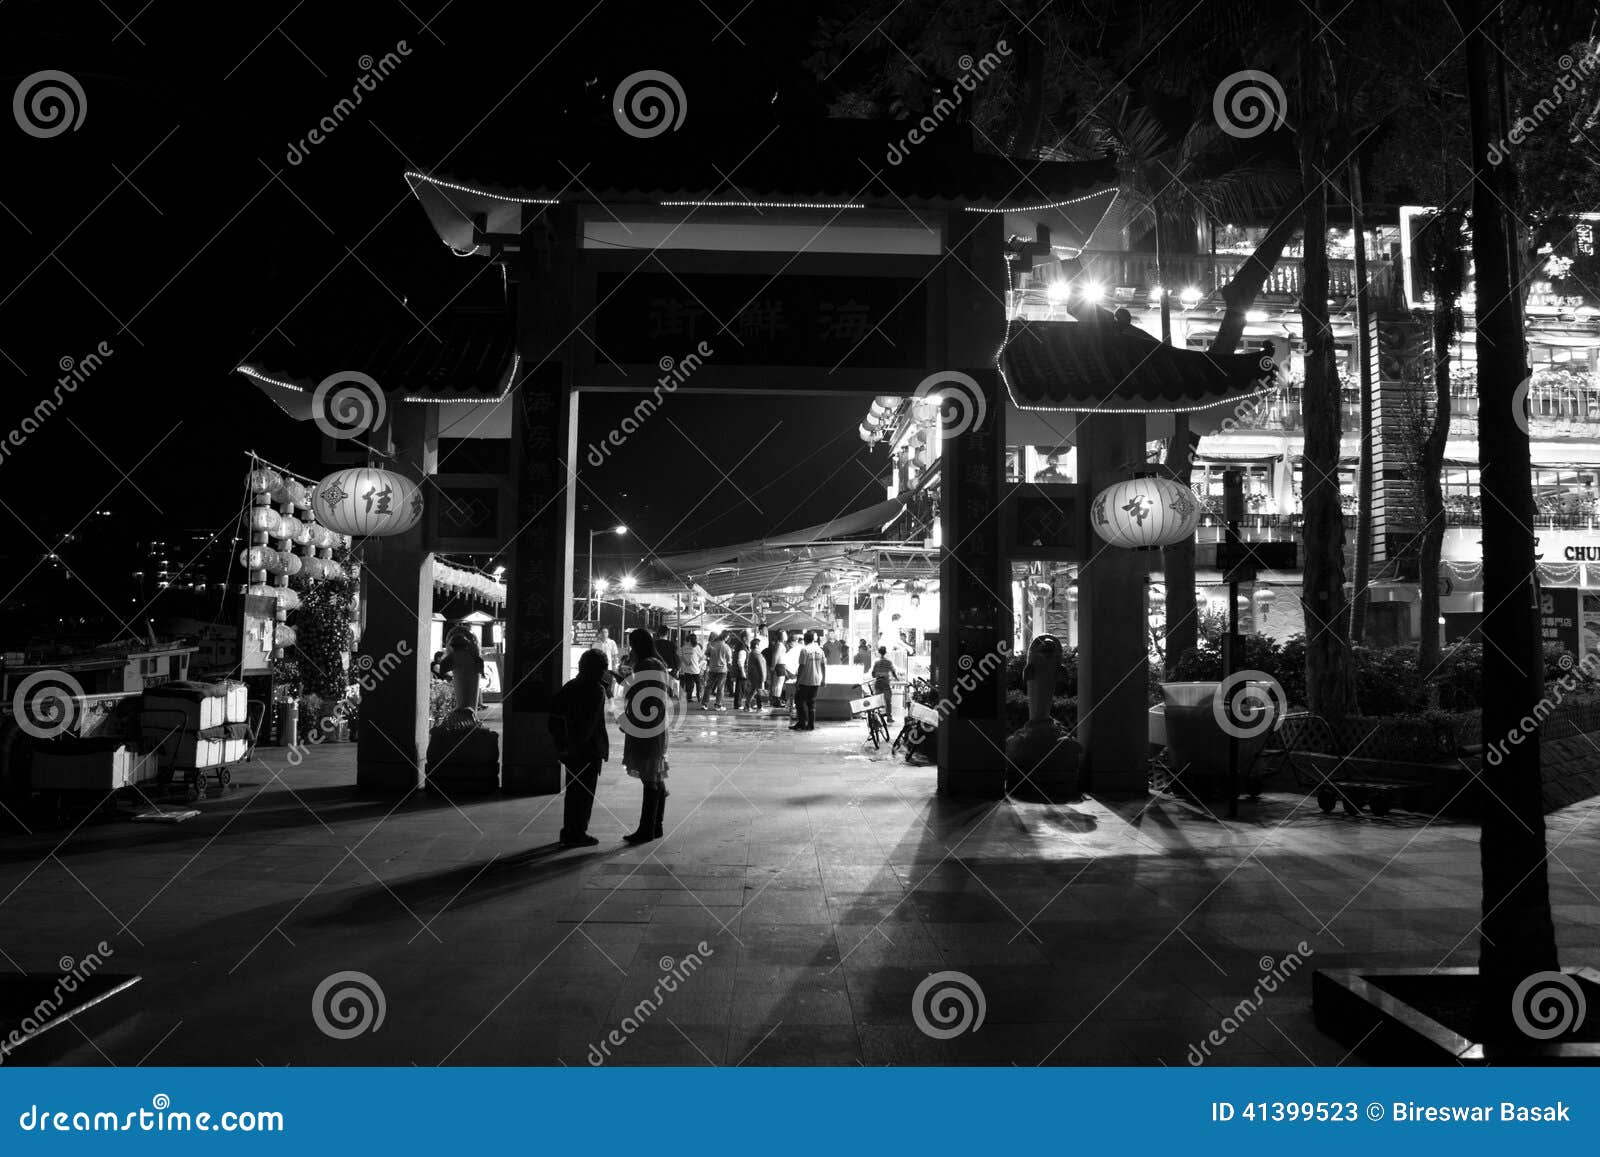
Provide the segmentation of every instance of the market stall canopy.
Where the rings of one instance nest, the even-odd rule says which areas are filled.
[[[654,564],[671,572],[685,575],[719,566],[752,564],[758,561],[775,564],[794,556],[782,553],[782,548],[821,543],[867,533],[876,534],[900,516],[905,505],[897,500],[891,499],[823,523],[768,537],[713,549],[663,556],[653,560]]]
[[[1164,345],[1139,329],[1100,322],[1014,321],[998,361],[1011,399],[1020,409],[1095,412],[1167,413],[1200,411],[1277,389],[1277,367],[1261,352],[1221,355]]]
[[[730,133],[727,121],[691,118],[675,130],[628,141],[624,150],[586,130],[530,141],[526,121],[507,132],[479,131],[453,153],[449,168],[431,172],[408,171],[405,176],[445,242],[462,255],[475,250],[474,217],[486,232],[520,233],[521,209],[563,202],[695,207],[779,207],[922,209],[969,209],[976,212],[1019,212],[1112,193],[1118,178],[1112,161],[1038,162],[1019,167],[1011,158],[974,149],[971,134],[952,124],[908,147],[907,135],[914,123],[834,119],[759,127]]]

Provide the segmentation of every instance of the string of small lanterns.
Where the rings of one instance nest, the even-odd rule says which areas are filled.
[[[252,456],[255,463],[246,476],[251,502],[244,519],[250,543],[239,555],[239,563],[249,572],[244,594],[274,599],[273,658],[280,658],[298,641],[295,629],[287,623],[289,615],[301,606],[301,594],[289,585],[291,577],[303,583],[346,578],[345,568],[332,557],[334,549],[350,546],[350,537],[317,523],[311,513],[312,496],[304,481],[261,463]]]
[[[505,605],[507,601],[507,587],[505,582],[481,572],[455,566],[435,558],[433,562],[433,584],[435,589],[450,594],[468,594],[497,607]]]

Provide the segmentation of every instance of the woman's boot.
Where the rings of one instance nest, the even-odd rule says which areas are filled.
[[[658,839],[664,838],[664,831],[663,826],[665,801],[668,793],[665,787],[661,786],[656,789],[653,823],[653,838]]]
[[[639,825],[636,831],[623,837],[625,842],[636,845],[656,839],[656,818],[659,814],[659,800],[660,789],[654,785],[644,784]]]

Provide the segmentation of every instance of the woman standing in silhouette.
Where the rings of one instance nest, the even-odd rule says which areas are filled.
[[[629,633],[632,674],[624,691],[624,704],[621,728],[624,734],[623,765],[629,775],[641,781],[643,788],[639,828],[622,838],[630,844],[640,844],[662,837],[666,789],[668,733],[679,709],[670,674],[657,653],[654,640],[646,629],[638,628]]]

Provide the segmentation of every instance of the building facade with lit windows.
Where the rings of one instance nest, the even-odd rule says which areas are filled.
[[[1547,637],[1576,651],[1600,642],[1600,299],[1600,264],[1595,261],[1595,214],[1538,253],[1526,302],[1530,378],[1526,392]],[[1403,207],[1366,228],[1367,278],[1373,315],[1375,549],[1366,641],[1378,645],[1415,641],[1422,631],[1417,542],[1422,523],[1416,465],[1422,424],[1431,419],[1431,361],[1427,341],[1431,300],[1408,274],[1412,237],[1427,209]],[[1191,481],[1204,510],[1197,533],[1199,605],[1221,619],[1229,593],[1216,563],[1224,473],[1237,469],[1245,478],[1245,539],[1299,540],[1305,484],[1301,241],[1291,240],[1247,314],[1242,348],[1270,347],[1286,371],[1277,387],[1236,404],[1188,414],[1191,432],[1200,436]],[[1095,224],[1045,213],[1007,215],[1013,251],[1010,315],[1015,321],[1122,319],[1153,337],[1163,332],[1157,257],[1103,217]],[[1470,634],[1482,614],[1481,502],[1479,492],[1474,301],[1469,288],[1462,301],[1466,325],[1452,360],[1451,413],[1443,479],[1446,530],[1439,581],[1441,638],[1447,642]],[[1265,230],[1222,226],[1196,230],[1205,251],[1163,255],[1172,344],[1205,351],[1216,334],[1225,310],[1219,292],[1254,251]],[[1347,575],[1354,571],[1358,481],[1362,458],[1355,238],[1350,229],[1332,229],[1329,236],[1330,316],[1341,380],[1342,446],[1337,476],[1345,510]],[[863,441],[882,443],[890,463],[889,495],[936,510],[940,495],[937,413],[927,402],[882,397],[873,403],[860,428]],[[1012,402],[1007,415],[1009,481],[1072,481],[1076,476],[1075,415],[1022,409]],[[1017,563],[1012,573],[1019,642],[1047,630],[1076,641],[1075,564]],[[1298,570],[1262,573],[1241,592],[1241,629],[1282,639],[1304,631]],[[1160,461],[1174,424],[1170,413],[1146,417],[1147,463],[1128,463],[1129,472]],[[1148,602],[1154,640],[1164,622],[1164,589],[1158,564],[1150,577]]]

